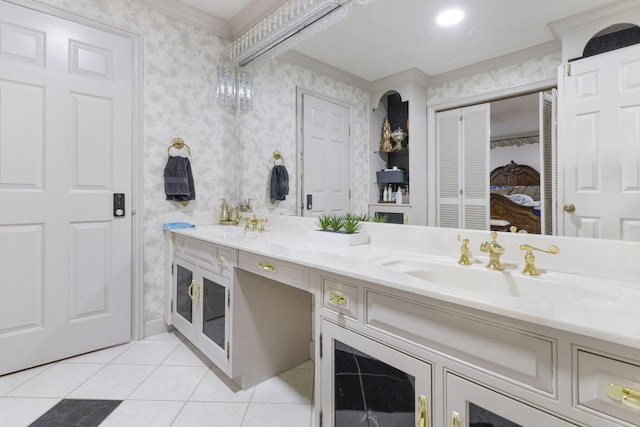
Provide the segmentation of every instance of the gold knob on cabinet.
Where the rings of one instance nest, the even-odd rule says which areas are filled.
[[[566,204],[565,206],[564,204],[563,210],[568,213],[573,213],[575,210],[576,209],[574,205],[572,204]]]
[[[191,299],[191,300],[195,302],[195,296],[193,292],[193,288],[195,284],[195,280],[192,280],[190,285],[187,290],[188,295]]]
[[[451,414],[450,423],[451,421],[451,427],[462,427],[462,421],[461,417],[458,412],[453,411]]]
[[[418,401],[418,418],[416,422],[416,427],[428,427],[428,420],[429,416],[428,411],[428,402],[426,396],[420,394]]]

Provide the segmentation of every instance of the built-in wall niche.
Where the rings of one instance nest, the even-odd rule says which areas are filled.
[[[390,92],[381,98],[379,105],[372,114],[372,137],[371,144],[374,155],[372,163],[373,179],[374,185],[372,186],[371,203],[383,202],[382,191],[390,186],[395,192],[400,185],[405,191],[409,189],[409,101],[403,101],[401,95],[396,92]],[[389,126],[392,133],[399,129],[406,134],[399,147],[392,139],[393,150],[388,151],[381,150],[382,130],[385,118],[389,121]],[[394,168],[402,172],[383,173],[379,172]]]

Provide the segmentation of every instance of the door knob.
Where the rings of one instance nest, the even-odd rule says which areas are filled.
[[[576,209],[574,205],[572,204],[566,204],[565,206],[564,204],[563,210],[568,213],[573,213],[575,210]]]

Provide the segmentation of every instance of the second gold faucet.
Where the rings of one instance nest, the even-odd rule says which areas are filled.
[[[480,251],[489,253],[489,261],[486,267],[492,270],[504,270],[500,260],[500,255],[504,254],[505,250],[497,241],[497,232],[493,231],[491,235],[492,242],[483,242],[480,247]]]

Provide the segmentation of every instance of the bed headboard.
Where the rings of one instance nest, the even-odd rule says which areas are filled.
[[[490,173],[490,186],[540,186],[540,174],[533,167],[526,165],[520,165],[512,161],[505,166],[496,168]]]

